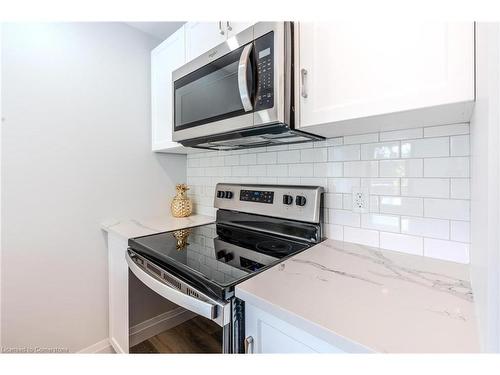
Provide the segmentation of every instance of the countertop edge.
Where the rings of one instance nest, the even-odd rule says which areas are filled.
[[[216,218],[204,215],[195,214],[185,218],[177,218],[170,216],[160,216],[143,219],[124,219],[120,220],[111,218],[103,220],[100,224],[100,229],[105,232],[114,234],[126,239],[166,232],[185,228],[192,227],[214,223]]]
[[[376,350],[368,347],[343,336],[338,334],[307,319],[283,308],[277,305],[271,303],[259,297],[244,290],[240,289],[236,285],[235,292],[235,296],[252,305],[302,330],[307,333],[320,339],[331,345],[336,347],[348,353],[373,353],[377,352]]]

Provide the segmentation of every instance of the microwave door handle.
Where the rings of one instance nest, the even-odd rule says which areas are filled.
[[[245,112],[253,111],[253,106],[249,89],[246,77],[246,73],[248,68],[250,54],[254,43],[252,43],[245,46],[240,57],[238,68],[238,84],[240,96]]]

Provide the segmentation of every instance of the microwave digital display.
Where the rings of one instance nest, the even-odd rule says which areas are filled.
[[[271,50],[270,48],[266,48],[266,49],[259,51],[259,59],[261,59],[269,55],[270,55]]]

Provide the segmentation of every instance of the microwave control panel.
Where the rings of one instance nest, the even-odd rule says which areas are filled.
[[[271,32],[255,40],[254,44],[257,75],[257,84],[255,100],[255,111],[272,108],[274,104],[274,34],[275,33]]]

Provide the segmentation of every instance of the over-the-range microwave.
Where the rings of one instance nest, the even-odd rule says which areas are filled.
[[[225,150],[304,142],[324,138],[295,129],[294,102],[294,25],[290,22],[260,22],[245,30],[191,61],[173,72],[173,140],[190,147]]]

